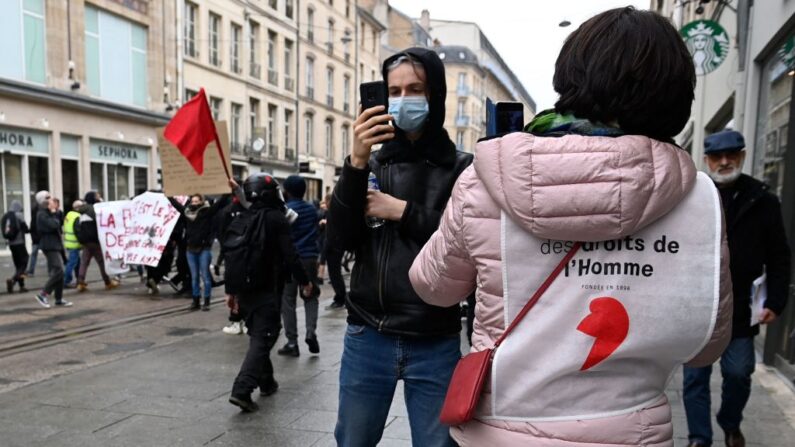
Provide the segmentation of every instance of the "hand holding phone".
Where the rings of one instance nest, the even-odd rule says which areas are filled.
[[[360,89],[362,104],[359,117],[354,123],[354,139],[351,157],[351,163],[355,168],[363,169],[368,165],[372,145],[382,143],[394,138],[394,129],[389,123],[393,118],[387,114],[388,102],[386,94],[386,87],[384,81],[376,81],[361,84]]]

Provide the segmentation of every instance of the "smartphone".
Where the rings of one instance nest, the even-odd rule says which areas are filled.
[[[496,123],[495,128],[497,134],[504,134],[514,132],[522,131],[524,126],[523,104],[519,102],[498,102],[495,106],[495,113]]]
[[[380,105],[384,106],[384,110],[383,114],[387,114],[388,104],[388,100],[387,87],[385,81],[375,81],[371,82],[365,82],[360,85],[360,95],[362,106],[362,110],[364,110]]]

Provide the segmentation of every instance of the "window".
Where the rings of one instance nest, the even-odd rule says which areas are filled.
[[[250,98],[249,102],[250,126],[249,130],[250,134],[248,135],[253,135],[255,129],[259,127],[260,120],[259,119],[259,107],[260,101],[255,98]]]
[[[2,2],[0,16],[4,17],[0,22],[0,53],[4,61],[0,64],[0,77],[5,77],[44,84],[46,80],[46,45],[44,0],[31,0],[23,1],[16,0]]]
[[[360,26],[361,38],[360,47],[365,50],[365,44],[366,40],[365,35],[366,29],[366,25],[364,21],[361,21]]]
[[[222,105],[222,99],[210,96],[209,99],[209,103],[212,115],[214,120],[220,120],[220,113]]]
[[[325,155],[327,159],[331,159],[333,154],[333,120],[326,120],[325,125]]]
[[[458,131],[456,135],[456,146],[458,150],[462,150],[463,152],[464,136],[464,132],[462,131]]]
[[[330,19],[328,21],[328,39],[326,43],[327,49],[328,54],[333,54],[334,40],[334,28],[335,24],[334,20]]]
[[[342,125],[342,140],[341,161],[343,165],[348,152],[350,151],[350,127],[347,125]]]
[[[198,57],[198,49],[196,45],[196,23],[198,8],[195,4],[189,2],[185,2],[185,8],[184,43],[184,49],[185,55],[192,57]],[[86,25],[88,29],[88,5],[86,11]]]
[[[289,155],[292,151],[291,147],[290,140],[292,134],[291,130],[291,126],[293,111],[285,109],[284,112],[284,145],[286,149],[285,152],[287,156],[286,158],[290,159]]]
[[[193,90],[189,89],[185,89],[185,96],[183,104],[189,101],[198,94],[198,91]]]
[[[231,67],[233,72],[239,74],[242,70],[241,71],[240,54],[240,41],[242,33],[242,27],[236,24],[231,24],[231,44],[230,53]]]
[[[374,28],[371,32],[371,36],[372,52],[375,53],[377,48],[378,37],[378,33]]]
[[[343,38],[341,39],[343,43],[343,49],[345,62],[350,62],[351,54],[351,43],[353,39],[351,37],[351,33],[350,29],[346,29]]]
[[[147,60],[147,29],[118,16],[107,13],[87,4],[85,10],[86,17],[85,30],[86,84],[91,94],[113,101],[145,107],[148,101]]]
[[[269,7],[272,9],[277,10],[278,8],[278,0],[269,0]]]
[[[259,79],[261,75],[258,53],[258,45],[257,45],[259,30],[259,25],[255,22],[251,21],[249,24],[249,38],[250,60],[250,76]]]
[[[285,85],[285,89],[292,91],[294,87],[293,80],[291,76],[292,64],[293,42],[289,40],[285,39],[284,44],[284,63]]]
[[[331,67],[327,67],[327,100],[326,102],[329,107],[334,107],[334,69]]]
[[[376,79],[376,72],[373,68],[373,70],[371,70],[371,81],[375,81]]]
[[[466,86],[466,73],[461,72],[461,73],[458,74],[458,84],[457,84],[459,89],[464,88],[462,87]]]
[[[343,112],[350,112],[350,86],[351,80],[350,76],[346,74],[343,79]]]
[[[286,0],[285,3],[285,15],[289,18],[293,19],[293,11],[294,9],[293,0]]]
[[[221,17],[210,12],[209,19],[209,64],[220,67],[221,63],[219,56],[220,26],[221,28]]]
[[[464,100],[459,100],[457,106],[457,117],[463,117],[465,114],[465,107],[466,101]]]
[[[307,57],[306,62],[306,96],[313,100],[314,97],[314,61],[311,57]]]
[[[268,82],[273,85],[278,85],[278,80],[276,46],[277,45],[276,41],[277,37],[276,33],[272,31],[268,31]]]
[[[346,0],[345,5],[345,14],[346,18],[350,18],[351,9],[351,5],[350,0]]]
[[[314,11],[312,8],[308,8],[307,13],[307,38],[310,42],[314,42]]]
[[[234,103],[231,103],[231,136],[230,134],[231,144],[233,149],[239,149],[240,143],[240,127],[242,115],[242,105]]]
[[[275,135],[276,129],[276,116],[278,111],[277,106],[272,104],[268,104],[268,125],[267,131],[268,153],[270,156],[275,157],[276,156],[277,148]]]
[[[313,128],[314,122],[312,113],[305,115],[305,144],[306,142],[305,151],[306,154],[311,154],[312,150],[313,140],[312,142],[313,132]]]

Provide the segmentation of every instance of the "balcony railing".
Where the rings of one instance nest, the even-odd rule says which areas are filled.
[[[241,74],[242,72],[242,67],[238,61],[237,60],[233,60],[231,65],[231,69],[233,73],[237,74]]]
[[[306,94],[306,96],[310,99],[314,99],[314,88],[312,87],[307,87]]]
[[[268,157],[272,159],[276,159],[277,158],[278,150],[278,146],[272,143],[268,145],[268,149],[267,153]]]
[[[351,55],[349,51],[346,51],[344,54],[344,59],[346,63],[350,63],[350,61]]]
[[[470,117],[466,115],[457,115],[456,118],[456,126],[459,127],[468,127],[470,122]]]
[[[233,142],[231,143],[230,144],[230,150],[231,154],[236,155],[246,155],[245,146],[238,142]]]
[[[350,104],[348,102],[344,102],[343,107],[343,111],[347,113],[350,111]]]
[[[468,96],[470,95],[471,91],[470,87],[468,85],[464,84],[462,85],[458,85],[456,91],[457,96],[461,97]]]
[[[312,28],[309,28],[307,32],[307,38],[309,42],[314,42],[314,32]]]
[[[261,65],[255,62],[251,62],[250,65],[250,76],[255,78],[260,79],[261,75]]]
[[[326,46],[327,52],[329,55],[333,55],[333,42],[326,42]]]
[[[295,149],[291,148],[286,148],[285,150],[285,154],[284,159],[288,161],[295,161],[296,157],[296,153]]]
[[[277,71],[273,69],[269,69],[268,72],[268,82],[273,85],[278,85],[278,73]]]
[[[334,106],[334,97],[331,95],[327,95],[326,100],[327,107],[328,106],[333,108]]]

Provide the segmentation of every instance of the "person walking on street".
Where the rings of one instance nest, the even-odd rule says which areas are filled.
[[[567,37],[556,61],[553,85],[559,96],[554,108],[539,113],[521,130],[478,141],[473,165],[459,177],[439,227],[416,258],[408,275],[414,288],[426,303],[443,308],[464,301],[473,290],[476,294],[471,352],[462,362],[448,391],[444,415],[456,442],[462,446],[674,446],[671,408],[665,392],[671,375],[683,364],[703,366],[716,360],[730,340],[732,307],[728,249],[717,190],[707,175],[698,172],[690,155],[672,142],[689,121],[696,79],[692,60],[678,32],[667,19],[655,13],[626,7],[608,10],[589,19]],[[483,387],[473,386],[461,375],[468,365],[482,366]],[[461,406],[448,405],[460,397]]]
[[[173,198],[169,198],[171,203],[186,219],[186,229],[185,236],[186,240],[187,256],[192,282],[192,296],[193,300],[190,309],[197,310],[209,311],[212,289],[212,278],[210,270],[210,266],[212,259],[212,254],[211,250],[215,237],[213,233],[213,219],[217,212],[229,203],[228,196],[223,196],[210,205],[201,194],[193,194],[187,206],[183,205]],[[201,285],[203,281],[203,292]],[[203,304],[201,301],[203,295]]]
[[[29,265],[27,268],[26,276],[35,276],[35,271],[39,249],[40,236],[37,229],[36,217],[38,214],[39,208],[39,204],[42,198],[39,194],[46,191],[39,191],[34,197],[34,204],[31,213],[31,223],[29,228],[32,242],[31,252],[29,258]]]
[[[306,189],[306,182],[301,176],[291,175],[284,181],[284,189],[287,207],[298,214],[298,218],[290,227],[291,237],[302,263],[311,283],[317,284],[318,252],[318,216],[317,209],[309,203],[303,200]],[[296,314],[298,289],[299,285],[295,280],[291,280],[285,285],[281,309],[287,343],[277,351],[279,355],[298,357],[300,353],[298,345],[298,331]],[[305,340],[310,353],[319,353],[319,344],[316,333],[318,313],[318,295],[302,297],[305,310],[306,332]],[[319,292],[319,288],[314,289]]]
[[[751,390],[751,376],[755,368],[754,337],[759,334],[759,324],[771,324],[783,313],[787,299],[790,277],[790,251],[784,228],[779,199],[768,190],[768,186],[742,172],[746,154],[744,136],[737,131],[727,130],[706,137],[704,144],[704,159],[709,175],[719,189],[725,215],[731,263],[730,264],[734,296],[734,311],[731,342],[720,357],[720,366],[723,380],[720,406],[716,420],[725,434],[725,442],[728,447],[745,447],[745,439],[740,427]],[[684,367],[683,397],[686,413],[691,447],[708,446],[712,444],[710,384],[712,365],[696,368]],[[751,295],[756,278],[765,278],[767,297],[760,315],[752,317]]]
[[[63,282],[64,268],[62,255],[64,248],[62,240],[62,225],[57,214],[57,203],[53,201],[47,191],[41,191],[35,195],[41,198],[39,204],[39,210],[36,216],[37,226],[40,237],[39,246],[46,258],[49,277],[41,292],[35,295],[37,302],[45,308],[50,308],[49,298],[54,297],[56,306],[62,306],[67,307],[72,306],[71,302],[63,300]]]
[[[20,292],[27,292],[25,285],[25,274],[28,264],[28,254],[25,242],[25,236],[29,231],[22,212],[22,203],[18,200],[13,200],[8,212],[4,215],[0,221],[0,225],[12,255],[12,258],[15,269],[14,275],[6,281],[8,293],[12,293],[15,284],[19,284],[19,288]]]
[[[78,209],[80,216],[75,227],[78,240],[82,246],[82,250],[77,280],[77,288],[78,292],[84,292],[89,289],[85,280],[88,268],[92,258],[96,261],[98,267],[106,289],[109,290],[118,287],[119,283],[116,279],[112,279],[106,274],[104,260],[99,240],[96,214],[93,205],[103,200],[97,191],[88,191],[84,197],[84,203],[82,207]]]
[[[323,240],[321,245],[326,263],[326,271],[333,289],[334,293],[332,301],[326,308],[328,310],[335,310],[344,308],[346,299],[347,291],[345,282],[342,275],[342,259],[345,252],[328,243],[328,239],[325,230],[328,220],[328,208],[331,202],[331,195],[327,195],[324,200],[324,210],[323,217],[319,224],[323,230],[322,235]]]
[[[257,173],[248,177],[244,183],[242,191],[234,181],[230,181],[230,185],[235,191],[240,203],[233,206],[224,226],[222,240],[224,245],[225,265],[225,286],[227,305],[242,316],[247,328],[250,342],[248,350],[234,383],[229,402],[246,412],[257,411],[258,405],[251,399],[251,393],[258,387],[262,396],[270,396],[278,390],[270,357],[270,351],[277,341],[281,327],[281,314],[280,310],[285,276],[290,273],[294,282],[300,285],[302,297],[313,294],[313,287],[292,241],[285,207],[276,179],[265,173]]]
[[[389,109],[377,105],[362,111],[354,124],[354,144],[332,196],[327,225],[327,241],[332,249],[356,252],[348,299],[348,317],[339,377],[339,406],[335,437],[340,446],[375,446],[381,439],[398,380],[403,381],[413,445],[429,447],[454,446],[448,428],[438,421],[449,381],[460,355],[460,312],[458,306],[443,308],[425,304],[411,287],[408,277],[409,267],[421,248],[436,229],[457,178],[472,161],[472,155],[458,151],[444,128],[446,91],[444,64],[432,49],[412,48],[393,55],[383,62],[382,75],[388,87]],[[368,190],[368,184],[377,182],[381,191]],[[371,153],[372,145],[383,143],[382,149]]]
[[[82,247],[77,237],[75,230],[75,225],[79,222],[80,214],[77,210],[83,207],[84,202],[78,199],[73,202],[71,210],[66,215],[64,219],[63,229],[64,239],[64,247],[67,252],[67,261],[64,274],[64,283],[66,288],[76,287],[76,284],[72,284],[73,276],[76,277],[78,272]]]

